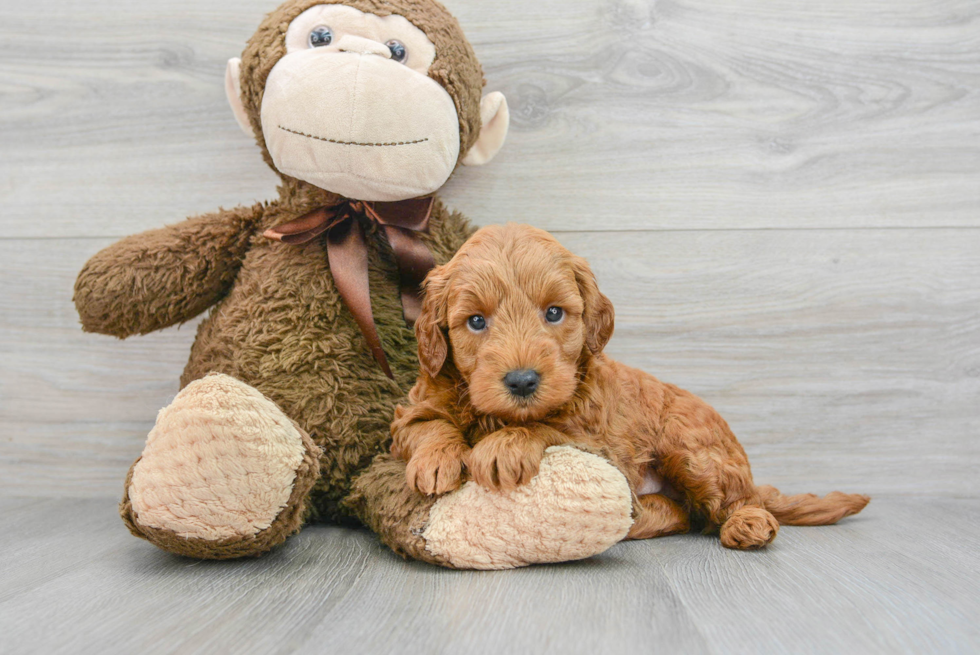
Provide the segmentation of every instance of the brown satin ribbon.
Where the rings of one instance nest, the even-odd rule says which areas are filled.
[[[403,314],[407,324],[412,327],[421,309],[420,288],[425,276],[434,266],[433,256],[417,233],[426,230],[434,202],[434,196],[395,202],[371,202],[347,200],[336,206],[320,208],[292,221],[265,231],[265,237],[293,245],[306,243],[326,232],[327,254],[332,275],[340,296],[353,316],[379,365],[389,378],[393,377],[377,333],[371,305],[368,272],[368,252],[362,228],[356,216],[364,216],[382,226],[391,246],[398,266]]]

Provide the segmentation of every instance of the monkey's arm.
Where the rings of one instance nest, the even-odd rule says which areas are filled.
[[[73,299],[85,330],[124,338],[136,334],[144,334],[191,319],[215,303],[226,294],[235,278],[263,209],[261,204],[220,211],[189,219],[175,225],[127,237],[95,254],[85,265],[76,280]]]

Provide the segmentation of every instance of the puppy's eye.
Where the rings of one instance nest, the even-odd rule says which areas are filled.
[[[546,320],[550,323],[560,323],[564,317],[564,313],[561,307],[553,306],[546,309],[545,316]]]
[[[313,48],[330,45],[333,40],[333,34],[331,29],[326,26],[318,26],[311,31],[308,41],[311,48]]]
[[[384,44],[388,47],[391,53],[391,59],[400,63],[404,63],[407,61],[408,53],[406,47],[400,41],[394,40],[390,40]]]
[[[474,332],[480,332],[486,329],[486,322],[485,318],[481,315],[473,315],[467,320],[467,324],[470,330]]]

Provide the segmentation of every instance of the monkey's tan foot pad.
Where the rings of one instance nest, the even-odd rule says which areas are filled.
[[[624,475],[605,459],[569,446],[548,447],[537,475],[530,483],[509,493],[491,492],[471,481],[458,490],[439,499],[430,511],[429,520],[422,533],[427,551],[458,569],[506,569],[538,563],[549,563],[582,559],[601,553],[625,537],[632,523],[632,494]]]
[[[196,558],[221,559],[261,554],[281,542],[301,527],[304,502],[318,475],[319,448],[272,402],[255,389],[227,375],[213,374],[188,385],[160,412],[140,458],[131,468],[120,512],[132,532],[171,552]]]

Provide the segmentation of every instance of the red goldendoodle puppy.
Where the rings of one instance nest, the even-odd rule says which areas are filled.
[[[745,549],[763,547],[774,539],[780,525],[826,525],[862,510],[870,498],[834,492],[823,498],[808,494],[784,497],[774,487],[754,485],[747,456],[724,420],[706,403],[690,393],[606,357],[602,351],[614,329],[613,305],[600,291],[585,260],[570,253],[546,232],[523,225],[483,227],[448,264],[434,269],[426,279],[426,295],[416,327],[422,375],[409,395],[410,406],[396,408],[392,452],[406,460],[408,484],[424,494],[440,494],[459,487],[465,468],[476,482],[491,489],[507,490],[531,480],[547,447],[568,442],[602,450],[625,473],[636,496],[635,521],[628,538],[640,539],[687,531],[692,525],[719,532],[723,546]]]

